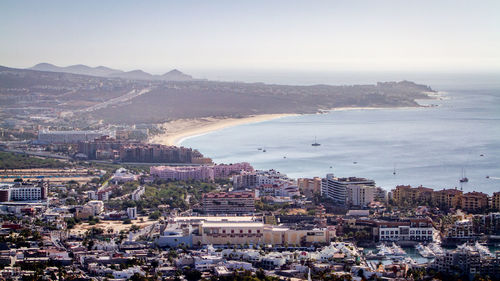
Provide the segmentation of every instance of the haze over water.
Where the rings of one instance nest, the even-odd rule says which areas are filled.
[[[324,84],[350,84],[377,81],[400,80],[404,78],[420,83],[430,85],[433,89],[444,92],[443,100],[433,100],[419,101],[423,104],[438,104],[438,107],[422,108],[335,111],[325,114],[293,116],[275,120],[229,128],[184,140],[181,145],[199,149],[204,155],[213,158],[216,163],[249,162],[257,169],[276,169],[294,178],[319,176],[323,178],[327,172],[342,177],[354,176],[372,178],[380,186],[390,190],[399,184],[421,185],[437,189],[459,187],[466,191],[482,191],[490,194],[500,190],[500,86],[495,75],[477,76],[415,75],[402,77],[389,73],[386,77],[362,76],[343,83],[338,78],[323,80]],[[278,76],[274,83],[307,84],[315,78],[301,76],[291,81],[284,81],[283,77],[294,78],[291,74]],[[461,185],[459,181],[463,168],[470,181]],[[312,148],[315,136],[322,146]],[[272,76],[266,75],[261,81],[272,82]],[[259,146],[266,149],[265,153],[258,150]],[[395,167],[396,175],[392,175]]]

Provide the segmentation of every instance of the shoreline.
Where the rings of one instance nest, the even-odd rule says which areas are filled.
[[[155,143],[167,145],[179,145],[183,141],[189,138],[206,134],[216,131],[231,127],[248,124],[263,122],[285,117],[296,116],[301,114],[264,114],[260,115],[253,115],[240,118],[226,117],[211,117],[188,119],[179,119],[161,124],[166,131],[166,133],[154,136],[147,141],[150,143]]]
[[[203,135],[220,130],[231,127],[248,124],[263,122],[285,117],[304,115],[297,113],[289,114],[266,114],[252,115],[238,118],[232,117],[209,117],[185,119],[178,119],[161,124],[166,133],[154,136],[148,139],[148,143],[154,143],[172,146],[178,146],[187,139]],[[398,109],[402,109],[427,108],[436,106],[438,105],[422,105],[417,102],[418,106],[386,107],[340,107],[332,108],[327,110],[323,109],[319,109],[315,114],[323,114],[338,111],[363,110]],[[433,92],[434,96],[429,93],[425,93],[432,99],[442,99],[444,92]]]

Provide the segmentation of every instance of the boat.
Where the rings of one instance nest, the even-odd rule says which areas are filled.
[[[356,160],[355,162],[354,160],[353,164],[357,164]]]
[[[429,258],[435,257],[435,254],[426,246],[421,243],[419,243],[415,248],[419,253],[422,257]]]
[[[261,151],[266,152],[266,150],[264,149]]]
[[[485,154],[480,154],[481,157],[485,156],[483,155]]]
[[[311,146],[315,146],[316,147],[321,145],[321,144],[317,142],[316,137],[315,138],[314,144],[313,142],[311,145]]]
[[[258,148],[257,150],[262,150],[262,148]]]
[[[491,177],[487,175],[486,178],[489,179]]]
[[[469,181],[467,177],[466,178],[465,169],[462,169],[462,177],[459,181],[462,183],[467,182]]]
[[[405,256],[406,254],[406,253],[401,247],[397,245],[393,242],[392,245],[391,249],[393,253],[394,256]]]
[[[383,244],[382,244],[378,246],[377,247],[378,251],[376,255],[379,258],[386,258],[390,256],[393,256],[394,253],[392,249]]]
[[[485,256],[492,257],[494,256],[488,248],[488,247],[485,246],[480,244],[480,243],[476,241],[475,246],[474,244],[475,249],[479,252],[481,256]]]
[[[444,251],[442,247],[437,243],[430,243],[428,246],[428,247],[434,254],[435,255],[439,255],[444,254]]]
[[[284,159],[286,159],[286,156],[283,156]]]

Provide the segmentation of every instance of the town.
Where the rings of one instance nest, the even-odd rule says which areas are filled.
[[[465,280],[498,280],[500,276],[500,193],[464,192],[454,183],[440,189],[405,185],[379,187],[374,180],[352,175],[340,177],[333,173],[293,179],[276,170],[255,170],[250,163],[215,163],[198,151],[188,148],[146,143],[142,141],[158,128],[145,126],[134,126],[113,131],[39,130],[36,139],[28,142],[5,142],[0,153],[0,221],[0,276],[5,280],[331,280],[447,280],[454,278]]]

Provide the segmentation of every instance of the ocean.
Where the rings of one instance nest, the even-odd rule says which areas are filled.
[[[406,80],[429,85],[440,93],[441,99],[418,101],[424,105],[433,104],[437,107],[388,109],[332,111],[328,113],[294,116],[228,128],[182,140],[181,145],[195,148],[218,163],[250,162],[256,169],[275,169],[293,178],[325,176],[328,172],[340,177],[354,176],[374,179],[377,185],[389,190],[399,185],[423,186],[438,189],[455,187],[464,191],[481,191],[489,194],[500,191],[500,82],[497,75],[456,75],[386,73],[382,75],[377,74],[353,76],[324,76],[319,82],[313,75],[309,77],[302,74],[295,79],[293,75],[274,75],[251,76],[256,81],[285,84],[351,84]],[[463,173],[470,180],[466,183],[458,182]],[[233,80],[254,81],[249,76]],[[316,139],[321,146],[310,146]]]

